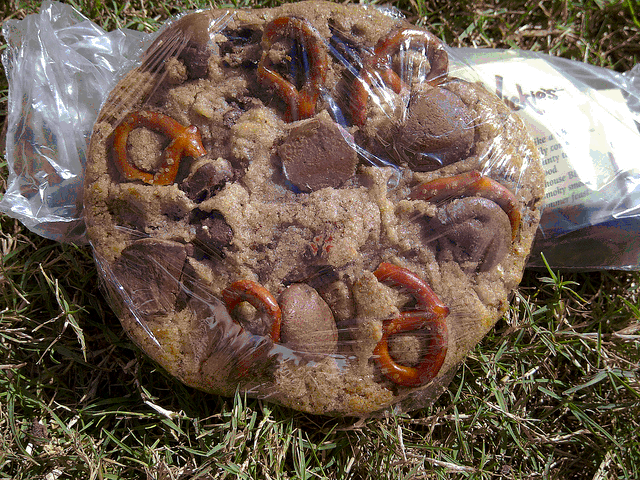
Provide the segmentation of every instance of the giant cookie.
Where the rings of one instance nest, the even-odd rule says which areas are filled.
[[[354,415],[419,407],[435,397],[467,353],[506,311],[510,295],[519,283],[540,215],[544,179],[537,151],[523,123],[500,100],[477,83],[434,36],[391,13],[364,6],[307,1],[264,10],[212,10],[192,13],[170,22],[153,43],[141,63],[118,84],[103,107],[91,138],[84,194],[86,227],[112,304],[129,336],[153,359],[186,384],[212,393],[231,395],[238,390],[310,413]]]

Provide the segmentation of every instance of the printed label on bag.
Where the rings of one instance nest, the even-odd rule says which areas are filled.
[[[541,154],[545,175],[545,209],[562,209],[566,214],[554,216],[555,230],[568,231],[584,225],[598,223],[598,218],[612,215],[611,203],[613,198],[623,198],[629,190],[624,178],[618,173],[636,169],[634,162],[640,150],[640,136],[620,91],[598,91],[588,88],[579,88],[542,59],[530,59],[514,58],[475,64],[474,70],[486,87],[491,90],[525,121]]]

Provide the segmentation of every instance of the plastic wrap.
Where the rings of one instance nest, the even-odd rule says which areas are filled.
[[[546,184],[547,205],[528,265],[542,267],[541,252],[552,268],[575,269],[622,269],[637,270],[640,266],[640,243],[636,241],[640,228],[637,167],[634,161],[639,137],[640,113],[640,65],[623,74],[579,62],[543,54],[518,50],[466,49],[451,49],[455,56],[472,64],[484,83],[522,117],[535,135],[549,172]],[[127,71],[152,36],[124,29],[106,33],[70,6],[56,2],[44,2],[40,13],[22,21],[8,20],[3,23],[3,32],[8,44],[3,60],[9,81],[9,109],[6,154],[9,175],[7,192],[0,202],[0,210],[19,220],[36,233],[63,242],[85,243],[80,184],[83,177],[87,141],[100,106],[122,73]],[[549,138],[559,152],[548,147]]]
[[[9,110],[7,119],[6,152],[9,175],[8,186],[0,203],[0,211],[18,219],[32,231],[54,240],[80,243],[85,241],[82,214],[82,187],[88,140],[99,108],[122,72],[130,69],[143,48],[143,41],[148,35],[127,30],[118,30],[107,33],[69,6],[56,2],[44,2],[40,12],[21,20],[4,20],[2,32],[8,46],[2,59],[9,83]]]
[[[460,216],[450,200],[420,198],[420,184],[474,170],[508,188],[526,212],[538,211],[538,203],[522,204],[524,196],[535,190],[532,171],[510,158],[512,143],[532,152],[510,112],[494,102],[497,97],[526,121],[545,163],[547,204],[529,265],[539,265],[541,249],[554,268],[639,268],[637,170],[633,157],[638,140],[639,68],[624,74],[532,52],[442,48],[449,53],[449,77],[483,82],[496,96],[465,96],[458,124],[464,126],[471,108],[474,138],[466,159],[426,173],[410,171],[431,168],[467,147],[444,147],[431,135],[429,152],[418,130],[443,127],[409,119],[413,101],[422,87],[448,96],[455,83],[429,79],[431,63],[443,62],[421,46],[421,34],[392,36],[405,23],[391,12],[335,6],[331,15],[323,6],[309,16],[313,30],[297,20],[280,25],[264,46],[261,31],[273,13],[257,19],[249,13],[222,11],[205,15],[206,21],[171,21],[144,59],[103,106],[101,121],[106,142],[89,172],[89,216],[99,268],[124,327],[149,354],[186,383],[217,393],[232,393],[235,387],[303,410],[337,414],[358,414],[390,408],[415,409],[436,397],[467,350],[479,340],[506,307],[506,294],[517,285],[530,240],[529,230],[522,228],[510,254],[492,270],[497,254],[478,256],[479,242],[471,259],[453,245],[480,227],[471,221],[452,233],[434,235]],[[112,87],[154,37],[124,30],[106,33],[67,5],[45,1],[40,14],[3,24],[8,46],[3,56],[10,89],[6,156],[11,178],[0,208],[41,235],[61,241],[85,242],[81,190],[87,142],[97,115]],[[216,124],[224,128],[208,129],[203,158],[181,156],[174,186],[149,195],[144,179],[127,181],[117,169],[109,132],[131,111],[148,109],[162,114],[172,110],[182,126]],[[288,237],[255,244],[253,269],[238,261],[238,244],[267,234],[270,211],[252,208],[249,200],[261,181],[259,170],[247,175],[252,143],[271,142],[271,161],[261,165],[279,187],[279,197],[266,199],[278,208],[314,196],[325,208],[305,202],[294,217],[281,215]],[[318,158],[317,148],[303,140],[318,131],[333,139],[324,152],[356,150],[356,172],[344,185],[319,188],[327,178],[316,178],[294,161],[296,148]],[[158,164],[176,153],[161,125],[130,131],[134,175],[159,174]],[[446,324],[447,354],[434,378],[417,387],[400,385],[381,369],[397,356],[399,366],[442,355],[443,340],[428,342],[433,330],[441,336]],[[184,85],[224,82],[226,71],[240,72],[251,91],[239,102],[243,87],[222,98],[205,89],[185,105],[176,92]],[[270,290],[258,303],[267,325],[245,301],[230,310],[224,291],[238,279],[249,279]],[[416,329],[422,336],[391,332],[399,322],[434,315],[420,282],[426,282],[449,311],[444,322],[428,320]],[[330,305],[333,323],[321,315],[288,329],[295,299],[306,298],[316,311]],[[568,205],[556,203],[562,182],[549,181],[572,172],[579,177],[580,198]],[[495,193],[455,189],[458,195],[483,197],[465,209],[477,212],[491,201],[506,213],[512,208]],[[327,51],[328,76],[307,86],[305,72],[322,70],[323,63],[309,63],[309,52]],[[300,265],[278,284],[262,281],[286,263]],[[291,97],[313,112],[312,118],[294,121]],[[344,212],[365,198],[373,208],[344,221]],[[364,29],[339,18],[347,11],[374,23]],[[227,215],[212,215],[199,205],[226,201]],[[553,136],[567,163],[552,162],[548,136]],[[345,204],[335,200],[342,189],[357,194],[360,188],[368,193]],[[365,239],[352,220],[360,215],[361,225],[378,224]],[[255,231],[227,230],[225,223],[247,221]],[[275,343],[272,318],[280,309],[281,339]],[[328,162],[329,178],[345,176],[342,165]],[[386,271],[388,263],[408,269],[419,278]],[[248,191],[245,199],[229,194],[232,183]],[[262,67],[266,81],[256,79],[263,51],[267,51]],[[399,285],[384,279],[384,272],[403,278]],[[297,126],[297,143],[282,140]],[[232,52],[244,44],[248,59]],[[203,50],[213,54],[205,62],[197,59]],[[283,18],[299,7],[281,7]],[[367,102],[365,121],[357,119],[359,113]],[[211,60],[226,55],[228,66]],[[246,18],[252,19],[246,27],[234,30]],[[288,171],[282,156],[294,162]]]
[[[640,147],[640,65],[624,74],[561,58],[526,51],[458,49],[455,53],[472,64],[486,86],[491,89],[525,120],[542,155],[545,174],[545,209],[529,266],[544,267],[540,253],[544,253],[547,262],[555,268],[588,270],[606,268],[637,270],[640,266],[640,244],[637,240],[640,234],[640,169],[637,158]]]
[[[436,397],[464,357],[506,311],[509,296],[519,283],[538,224],[545,188],[539,153],[523,122],[499,98],[475,81],[475,73],[430,33],[374,8],[305,2],[264,10],[212,10],[188,14],[168,24],[141,61],[116,87],[99,113],[90,144],[84,194],[87,234],[116,312],[131,337],[157,362],[188,385],[225,396],[238,391],[304,411],[333,415],[358,415],[418,408]]]

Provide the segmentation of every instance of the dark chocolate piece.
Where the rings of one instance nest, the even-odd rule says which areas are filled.
[[[172,314],[175,308],[176,299],[181,290],[181,277],[187,254],[185,245],[177,242],[153,238],[145,238],[136,241],[123,250],[120,257],[114,265],[113,274],[126,293],[130,302],[129,306],[131,310],[140,314],[150,316]]]
[[[201,46],[194,43],[189,43],[178,56],[184,63],[187,69],[188,79],[197,79],[207,76],[209,66],[208,65],[209,58],[211,54],[209,50],[205,46]]]
[[[208,72],[208,60],[211,54],[208,47],[210,40],[210,32],[212,17],[198,13],[193,13],[184,16],[172,22],[171,26],[162,31],[149,49],[149,59],[156,59],[155,55],[161,56],[173,51],[174,47],[180,42],[185,42],[184,48],[178,53],[178,57],[186,65],[188,78],[193,79],[205,77]]]
[[[305,283],[316,289],[320,289],[326,285],[330,284],[339,279],[335,268],[329,265],[318,263],[310,263],[303,260],[303,262],[295,267],[282,282],[286,285],[297,283]]]
[[[196,203],[200,203],[211,197],[229,181],[233,179],[233,173],[230,168],[221,168],[209,160],[203,163],[181,183],[179,188],[185,192],[190,199]]]
[[[296,187],[305,193],[328,187],[338,188],[354,175],[358,160],[356,151],[347,141],[344,136],[349,135],[327,116],[320,115],[293,129],[288,137],[278,150],[286,178]]]
[[[352,297],[352,293],[349,287],[344,281],[338,280],[331,283],[317,287],[319,293],[330,307],[336,320],[341,323],[348,320],[352,320],[356,314],[354,301]]]
[[[435,217],[428,222],[427,242],[436,242],[436,248],[439,252],[440,260],[452,260],[458,262],[464,270],[488,271],[498,265],[508,253],[512,242],[512,233],[510,220],[502,208],[490,200],[480,197],[469,197],[456,200],[439,209]]]
[[[337,351],[338,331],[331,310],[316,290],[305,284],[293,284],[284,291],[279,299],[282,312],[281,343],[297,351],[320,354],[332,354]]]
[[[457,95],[443,88],[433,87],[413,96],[409,104],[407,118],[400,131],[396,148],[404,150],[407,160],[412,168],[417,171],[430,171],[466,158],[473,145],[474,139],[474,122],[469,110]]]

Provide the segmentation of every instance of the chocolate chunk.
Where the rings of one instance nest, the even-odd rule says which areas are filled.
[[[178,33],[189,40],[189,45],[205,47],[210,40],[210,36],[213,18],[209,12],[199,13],[196,12],[185,15],[172,22],[170,26],[163,32],[159,38],[165,36],[170,38],[164,38],[164,41],[168,41]]]
[[[134,231],[144,231],[146,224],[145,213],[142,205],[131,202],[127,202],[121,199],[114,199],[109,202],[109,214],[113,217],[116,224],[124,228],[130,229]]]
[[[227,40],[220,44],[220,51],[222,55],[238,51],[245,47],[254,44],[259,44],[261,35],[259,31],[248,28],[244,28],[237,30],[228,29],[223,33]]]
[[[355,306],[351,291],[346,283],[340,280],[338,280],[332,283],[318,287],[318,292],[331,308],[335,318],[339,322],[343,322],[354,318],[355,314]]]
[[[145,238],[136,241],[123,250],[120,257],[113,267],[113,274],[128,296],[131,310],[149,316],[169,314],[173,312],[177,296],[181,290],[181,276],[186,257],[186,250],[184,244],[172,241],[153,238]]]
[[[399,135],[399,139],[395,144],[396,148],[404,151],[411,168],[417,171],[431,171],[463,159],[469,154],[474,142],[474,134],[473,118],[469,110],[457,95],[443,88],[434,87],[425,90],[413,96],[409,104],[407,118]]]
[[[184,63],[187,69],[187,72],[189,79],[193,79],[202,78],[206,76],[208,72],[208,61],[211,54],[209,50],[205,46],[201,46],[193,43],[189,43],[178,56]]]
[[[185,192],[190,199],[196,203],[200,203],[213,196],[219,190],[223,187],[225,183],[233,179],[233,171],[231,166],[223,160],[212,161],[210,160],[205,160],[195,164],[192,173],[181,183],[179,188]]]
[[[282,294],[280,298],[280,303],[282,311],[281,342],[292,349],[298,351],[320,354],[332,354],[337,351],[338,331],[330,308],[313,288],[305,284],[295,284],[288,287]]]
[[[230,102],[231,109],[226,112],[223,117],[223,123],[225,127],[230,128],[237,123],[238,119],[241,117],[245,110],[239,106],[236,102]]]
[[[296,187],[305,193],[328,187],[339,187],[354,175],[358,160],[356,152],[344,137],[349,134],[344,131],[326,115],[320,115],[293,129],[288,137],[278,150],[286,178]]]
[[[223,248],[229,245],[233,237],[233,232],[231,228],[225,220],[223,215],[219,211],[207,212],[195,208],[191,215],[190,223],[196,225],[196,236],[194,243],[205,256],[223,258]]]
[[[459,263],[464,270],[488,271],[500,263],[510,250],[512,239],[512,233],[510,220],[502,208],[490,200],[480,197],[469,197],[456,200],[448,204],[443,208],[438,210],[436,217],[432,218],[428,224],[427,242],[435,241],[442,260],[453,260]]]

